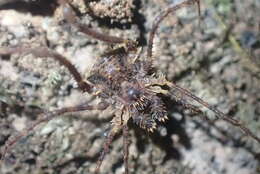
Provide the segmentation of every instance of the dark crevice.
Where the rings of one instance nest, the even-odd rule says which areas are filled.
[[[97,162],[96,161],[98,158],[98,156],[96,156],[92,158],[87,157],[83,155],[82,156],[78,156],[71,159],[55,167],[54,167],[56,172],[60,171],[64,168],[68,166],[70,165],[68,164],[74,163],[75,163],[75,164],[77,167],[82,166],[85,162],[89,161],[93,162]]]
[[[145,17],[139,12],[142,6],[141,1],[137,0],[135,0],[133,3],[135,7],[132,12],[133,13],[132,22],[128,22],[124,23],[115,21],[112,23],[111,22],[111,18],[109,17],[101,17],[97,16],[89,9],[90,10],[88,14],[89,15],[91,16],[93,20],[97,22],[99,26],[103,27],[112,28],[110,29],[117,28],[123,30],[127,29],[131,29],[131,28],[133,24],[137,25],[138,29],[139,29],[140,33],[139,37],[137,39],[139,46],[143,46],[146,45],[147,40],[146,42],[145,34],[146,30],[144,25],[145,23]],[[77,15],[79,15],[79,13],[77,10]],[[130,38],[128,39],[132,39],[134,38]]]
[[[143,14],[142,14],[138,11],[141,9],[142,5],[140,0],[135,0],[134,3],[135,8],[133,12],[134,16],[133,19],[134,23],[138,26],[140,33],[140,35],[138,39],[138,42],[140,46],[143,46],[147,44],[147,40],[145,36],[146,30],[145,26],[144,25],[146,20]]]
[[[1,2],[0,5],[0,10],[6,10],[13,9],[23,13],[27,13],[28,12],[32,14],[33,15],[48,16],[52,16],[54,12],[58,5],[56,2],[56,0],[38,0],[34,1],[30,0],[29,1],[15,0],[8,0],[5,2]]]
[[[119,161],[115,161],[117,162],[112,165],[112,169],[113,173],[116,173],[116,170],[122,166],[123,165],[123,161],[121,160],[117,160]]]

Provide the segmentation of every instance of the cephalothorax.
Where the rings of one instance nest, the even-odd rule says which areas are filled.
[[[97,165],[96,172],[98,172],[105,155],[109,151],[109,147],[114,137],[119,131],[123,130],[124,144],[124,153],[125,173],[128,173],[128,130],[127,122],[131,119],[140,127],[148,131],[153,132],[156,128],[158,122],[163,122],[167,120],[167,113],[165,105],[160,96],[163,95],[169,96],[182,105],[195,112],[200,112],[199,108],[189,103],[183,96],[187,97],[195,101],[214,112],[218,119],[222,119],[233,125],[238,127],[260,143],[260,139],[238,121],[232,118],[227,116],[223,113],[197,97],[187,90],[169,81],[161,74],[155,73],[152,64],[153,58],[152,51],[154,36],[157,29],[162,20],[172,12],[185,6],[197,3],[199,7],[199,0],[186,0],[177,5],[171,6],[159,14],[155,20],[150,34],[146,56],[142,56],[135,41],[102,34],[84,25],[77,22],[77,17],[66,0],[60,0],[59,2],[63,9],[64,17],[70,24],[75,26],[82,32],[96,39],[113,44],[122,44],[109,52],[104,54],[97,62],[86,80],[82,78],[81,74],[77,70],[66,58],[46,47],[32,48],[24,46],[19,46],[11,48],[5,47],[0,47],[0,55],[19,53],[32,54],[38,58],[44,58],[49,57],[54,59],[67,68],[76,81],[81,91],[90,93],[101,99],[101,102],[96,106],[85,104],[60,109],[45,113],[34,124],[27,128],[20,134],[8,140],[2,154],[2,159],[4,159],[5,155],[10,149],[21,137],[25,136],[40,123],[45,122],[58,116],[68,112],[74,112],[88,110],[104,110],[111,106],[114,112],[114,116],[112,120],[111,129],[108,135]]]
[[[115,110],[121,111],[123,113],[117,112],[113,121],[113,124],[125,125],[131,117],[141,128],[143,128],[152,131],[156,128],[156,121],[164,121],[168,117],[163,102],[157,95],[161,91],[152,89],[156,86],[159,87],[168,83],[166,79],[162,76],[159,78],[153,77],[149,72],[149,67],[147,67],[147,62],[143,60],[137,59],[136,54],[132,54],[123,48],[115,50],[116,54],[109,54],[102,57],[100,59],[94,66],[94,70],[90,72],[90,75],[87,80],[92,83],[94,87],[92,90],[101,98],[108,103],[113,104]]]

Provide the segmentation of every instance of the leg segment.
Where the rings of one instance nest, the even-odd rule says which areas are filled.
[[[198,11],[200,16],[200,0],[186,0],[176,5],[171,6],[165,10],[160,13],[155,19],[151,30],[150,33],[148,42],[147,55],[148,60],[150,59],[151,61],[152,57],[153,42],[155,34],[158,28],[160,23],[171,13],[176,11],[177,10],[186,6],[191,5],[195,3],[197,3],[199,11],[198,9]]]
[[[107,137],[106,138],[105,142],[103,146],[103,149],[98,160],[97,165],[95,171],[96,174],[99,173],[100,168],[105,156],[109,151],[109,148],[112,143],[113,140],[116,134],[122,129],[122,125],[119,126],[115,125],[114,126],[110,131]]]
[[[70,72],[77,83],[79,88],[84,92],[91,92],[92,86],[83,80],[82,76],[81,75],[72,63],[63,56],[45,47],[32,48],[23,46],[20,46],[16,47],[11,47],[13,48],[7,47],[0,47],[0,55],[8,55],[16,53],[31,54],[32,54],[38,58],[45,58],[49,57],[54,59],[58,61],[61,65],[65,66],[69,71]]]
[[[222,112],[217,109],[201,99],[193,94],[189,91],[175,84],[171,83],[170,86],[172,88],[176,90],[181,92],[181,93],[194,100],[197,102],[210,110],[215,113],[218,119],[221,119],[235,126],[240,128],[243,132],[254,139],[259,143],[260,143],[260,138],[255,135],[239,121],[226,115]]]
[[[124,158],[125,174],[126,174],[130,173],[128,171],[128,164],[129,148],[129,132],[128,127],[126,124],[123,128],[123,148]]]
[[[3,150],[1,155],[0,162],[4,159],[7,153],[11,150],[12,146],[22,138],[26,136],[38,125],[45,122],[49,121],[54,118],[62,115],[62,114],[75,112],[89,110],[102,110],[106,109],[108,105],[105,103],[101,103],[96,106],[92,106],[87,104],[70,107],[66,107],[42,114],[40,118],[33,123],[27,128],[25,128],[22,132],[15,136],[10,138],[6,143]]]
[[[202,113],[203,112],[199,109],[200,108],[196,106],[191,104],[180,94],[180,95],[175,92],[177,91],[172,91],[174,92],[170,92],[170,97],[174,100],[179,104],[183,106],[185,108],[189,110],[194,114]]]

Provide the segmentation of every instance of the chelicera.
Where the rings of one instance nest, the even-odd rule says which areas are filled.
[[[168,119],[165,105],[160,95],[170,96],[177,102],[194,112],[200,112],[199,108],[189,103],[183,96],[187,97],[202,105],[215,113],[218,119],[222,119],[231,124],[239,128],[248,135],[260,143],[260,139],[238,121],[226,115],[217,109],[209,105],[208,103],[197,97],[187,90],[167,80],[164,75],[155,73],[153,66],[153,56],[152,52],[154,37],[158,27],[165,17],[179,9],[197,3],[200,10],[199,0],[186,0],[176,5],[170,6],[156,17],[149,36],[147,51],[145,56],[142,55],[136,41],[105,35],[94,30],[85,25],[78,23],[76,15],[66,0],[60,0],[59,3],[63,9],[64,18],[72,25],[76,27],[83,33],[96,39],[112,44],[118,44],[118,47],[102,56],[95,65],[88,78],[84,79],[75,67],[64,56],[53,51],[46,47],[32,48],[24,46],[11,47],[0,47],[0,55],[8,55],[16,53],[32,54],[37,58],[52,58],[57,61],[62,65],[66,67],[77,83],[80,90],[91,94],[102,100],[98,105],[81,104],[77,106],[67,107],[44,113],[39,119],[17,136],[11,138],[7,141],[2,153],[2,161],[14,144],[31,131],[39,124],[50,120],[65,113],[90,110],[105,110],[109,107],[112,107],[114,111],[114,116],[111,122],[111,128],[108,134],[100,156],[97,165],[95,172],[98,173],[101,165],[106,153],[108,153],[110,144],[112,143],[114,137],[121,131],[123,132],[124,144],[124,157],[125,173],[128,174],[128,148],[129,144],[128,139],[128,121],[131,120],[139,126],[147,131],[152,132],[156,130],[158,122],[164,122]]]

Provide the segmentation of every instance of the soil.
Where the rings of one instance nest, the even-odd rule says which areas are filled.
[[[185,8],[170,16],[161,24],[157,33],[154,46],[154,64],[157,70],[163,72],[168,79],[191,91],[229,115],[240,120],[260,138],[260,28],[260,3],[256,0],[222,0],[217,2],[210,0],[201,0],[201,20],[199,20],[197,6]],[[254,174],[260,173],[260,145],[253,139],[245,135],[237,128],[228,124],[223,121],[209,122],[192,115],[182,107],[167,103],[170,120],[166,123],[161,125],[155,133],[148,133],[129,121],[130,130],[129,169],[131,174]],[[69,114],[52,120],[45,124],[40,125],[15,145],[0,166],[0,174],[22,174],[26,173],[37,174],[83,174],[93,173],[113,116],[111,113],[94,111]],[[37,59],[31,55],[21,55],[16,54],[9,56],[0,57],[0,147],[3,147],[10,136],[18,133],[38,118],[40,112],[87,102],[94,104],[98,101],[91,95],[80,92],[66,69],[51,59]],[[47,45],[69,59],[79,70],[86,77],[97,59],[104,53],[111,49],[111,45],[93,39],[79,32],[62,19],[60,7],[53,1],[45,0],[0,0],[0,46],[10,46],[25,44],[34,47],[41,45]],[[123,0],[77,1],[72,2],[80,18],[80,22],[90,25],[101,32],[125,38],[136,39],[144,49],[143,56],[145,56],[148,35],[155,17],[159,12],[172,4],[182,2],[178,0]],[[124,174],[123,155],[123,138],[119,134],[112,143],[110,152],[106,155],[100,170],[102,174]],[[214,119],[215,115],[206,109],[202,109],[208,117]]]

